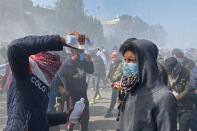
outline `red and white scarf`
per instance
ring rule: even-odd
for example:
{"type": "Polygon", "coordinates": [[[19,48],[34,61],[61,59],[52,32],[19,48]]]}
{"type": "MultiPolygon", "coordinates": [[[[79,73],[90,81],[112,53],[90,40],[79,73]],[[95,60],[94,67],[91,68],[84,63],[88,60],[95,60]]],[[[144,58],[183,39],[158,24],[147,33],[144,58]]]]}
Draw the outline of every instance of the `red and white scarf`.
{"type": "Polygon", "coordinates": [[[32,61],[36,63],[41,70],[45,75],[47,79],[47,80],[51,82],[51,81],[55,74],[58,70],[61,65],[60,57],[57,55],[52,54],[47,52],[43,52],[39,53],[35,55],[31,55],[30,58],[32,61]]]}

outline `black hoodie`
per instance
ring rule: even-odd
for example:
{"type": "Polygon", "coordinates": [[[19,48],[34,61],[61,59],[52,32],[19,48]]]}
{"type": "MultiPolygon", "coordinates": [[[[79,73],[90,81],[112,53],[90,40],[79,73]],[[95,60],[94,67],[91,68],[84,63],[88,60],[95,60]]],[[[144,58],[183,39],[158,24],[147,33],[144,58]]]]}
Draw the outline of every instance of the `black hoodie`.
{"type": "Polygon", "coordinates": [[[140,81],[136,88],[135,92],[130,93],[126,101],[125,108],[120,114],[119,125],[118,129],[121,131],[175,131],[177,122],[176,121],[176,108],[177,106],[175,97],[173,95],[167,88],[162,81],[159,75],[159,69],[158,71],[157,61],[158,49],[156,45],[150,41],[146,40],[136,40],[131,42],[133,47],[137,50],[137,58],[139,66],[140,81]]]}
{"type": "MultiPolygon", "coordinates": [[[[7,108],[8,116],[7,125],[5,131],[22,131],[28,128],[28,131],[48,131],[49,126],[66,123],[67,119],[65,114],[57,115],[55,119],[50,115],[46,113],[48,105],[48,94],[50,90],[48,85],[37,75],[30,68],[31,63],[29,61],[29,56],[40,52],[51,51],[55,51],[62,50],[64,44],[59,35],[49,35],[47,36],[28,36],[12,41],[8,48],[8,58],[11,69],[14,77],[7,94],[7,108]],[[56,123],[60,116],[64,118],[60,123],[56,123]]],[[[39,73],[39,70],[34,71],[39,73]]]]}

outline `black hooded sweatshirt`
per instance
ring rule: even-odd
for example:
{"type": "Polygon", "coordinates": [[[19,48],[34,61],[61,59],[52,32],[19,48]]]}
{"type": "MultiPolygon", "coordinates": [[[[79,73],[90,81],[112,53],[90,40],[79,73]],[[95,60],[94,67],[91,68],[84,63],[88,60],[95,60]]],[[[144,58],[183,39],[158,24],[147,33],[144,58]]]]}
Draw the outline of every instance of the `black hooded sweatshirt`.
{"type": "Polygon", "coordinates": [[[150,41],[146,40],[136,40],[131,42],[133,47],[137,51],[136,53],[139,66],[140,81],[137,86],[135,91],[131,92],[128,97],[126,101],[124,110],[120,112],[120,117],[118,127],[119,131],[175,131],[177,122],[176,121],[177,116],[176,115],[176,106],[177,108],[176,100],[172,93],[167,88],[162,81],[158,70],[157,61],[158,49],[156,45],[150,41]]]}
{"type": "Polygon", "coordinates": [[[30,70],[29,56],[40,52],[49,51],[55,51],[62,50],[64,44],[59,35],[48,35],[46,36],[28,36],[12,41],[8,48],[8,58],[11,69],[14,77],[11,85],[8,91],[7,98],[7,106],[8,118],[7,125],[5,131],[22,131],[26,129],[29,131],[48,131],[50,126],[66,123],[67,121],[65,113],[57,114],[52,115],[47,113],[48,101],[48,94],[50,90],[46,83],[30,70]]]}

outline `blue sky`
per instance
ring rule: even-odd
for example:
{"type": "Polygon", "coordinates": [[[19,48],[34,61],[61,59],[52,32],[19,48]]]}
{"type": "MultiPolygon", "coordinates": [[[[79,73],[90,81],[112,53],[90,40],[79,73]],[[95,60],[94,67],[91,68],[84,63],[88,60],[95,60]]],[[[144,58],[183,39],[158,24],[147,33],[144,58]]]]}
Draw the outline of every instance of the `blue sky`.
{"type": "MultiPolygon", "coordinates": [[[[127,14],[134,16],[138,15],[139,16],[145,21],[150,24],[160,24],[164,26],[167,31],[169,35],[168,34],[169,41],[167,42],[174,44],[174,43],[179,44],[185,46],[190,46],[187,44],[192,44],[192,45],[197,47],[197,0],[84,0],[85,11],[86,10],[88,10],[87,14],[95,16],[100,19],[103,20],[109,19],[114,17],[118,15],[127,14]]],[[[38,4],[46,6],[54,6],[55,1],[57,0],[33,0],[34,4],[38,4]]]]}

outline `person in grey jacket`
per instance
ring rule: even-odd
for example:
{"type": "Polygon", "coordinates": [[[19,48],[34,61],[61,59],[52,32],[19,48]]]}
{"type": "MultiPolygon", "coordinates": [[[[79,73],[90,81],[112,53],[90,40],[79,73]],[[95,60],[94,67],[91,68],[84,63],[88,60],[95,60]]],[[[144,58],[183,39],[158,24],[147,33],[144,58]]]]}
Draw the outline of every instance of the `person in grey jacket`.
{"type": "Polygon", "coordinates": [[[118,127],[117,131],[175,131],[177,122],[176,121],[176,106],[177,108],[176,99],[170,91],[165,85],[159,73],[157,63],[158,49],[156,45],[152,42],[147,40],[140,39],[136,40],[128,39],[120,46],[120,52],[122,53],[124,61],[123,68],[123,73],[122,77],[120,81],[119,93],[119,97],[120,103],[119,108],[118,127]]]}

